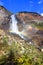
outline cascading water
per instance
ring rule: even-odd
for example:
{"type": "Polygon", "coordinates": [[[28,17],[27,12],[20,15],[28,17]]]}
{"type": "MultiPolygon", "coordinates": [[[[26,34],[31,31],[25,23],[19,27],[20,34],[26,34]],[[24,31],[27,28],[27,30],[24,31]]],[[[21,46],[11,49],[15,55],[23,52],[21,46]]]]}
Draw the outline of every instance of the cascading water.
{"type": "Polygon", "coordinates": [[[17,20],[15,19],[15,15],[11,15],[11,19],[10,28],[10,32],[14,34],[18,34],[19,33],[17,25],[17,20]]]}

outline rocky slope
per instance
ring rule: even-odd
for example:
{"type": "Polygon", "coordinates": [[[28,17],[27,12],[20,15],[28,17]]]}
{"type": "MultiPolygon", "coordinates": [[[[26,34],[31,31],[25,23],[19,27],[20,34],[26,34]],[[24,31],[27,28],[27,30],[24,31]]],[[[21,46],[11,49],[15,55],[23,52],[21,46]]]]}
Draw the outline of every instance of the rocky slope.
{"type": "Polygon", "coordinates": [[[7,9],[2,6],[0,6],[0,25],[1,23],[4,24],[9,22],[10,16],[11,14],[13,14],[8,11],[7,10],[7,9]]]}
{"type": "MultiPolygon", "coordinates": [[[[9,33],[9,28],[10,16],[13,14],[8,11],[7,12],[7,8],[6,10],[3,6],[0,6],[0,65],[2,64],[5,65],[14,65],[12,64],[17,65],[43,65],[43,25],[40,23],[43,23],[43,18],[40,14],[31,12],[22,12],[15,14],[16,19],[20,22],[19,23],[18,25],[21,29],[19,29],[21,32],[22,28],[22,27],[21,23],[22,25],[25,20],[25,24],[31,25],[30,26],[29,30],[30,28],[31,30],[28,31],[32,32],[33,29],[34,32],[34,30],[38,30],[34,35],[31,33],[30,37],[31,37],[31,38],[34,43],[34,45],[31,45],[31,42],[29,42],[23,39],[17,35],[16,34],[14,35],[9,33]]],[[[27,29],[26,29],[27,31],[28,27],[25,25],[27,29]]],[[[26,36],[28,37],[28,33],[26,36]]],[[[25,28],[24,26],[23,28],[25,28]]]]}
{"type": "Polygon", "coordinates": [[[12,13],[8,11],[5,7],[1,6],[0,7],[0,29],[6,30],[6,32],[9,27],[9,23],[10,17],[12,13]]]}

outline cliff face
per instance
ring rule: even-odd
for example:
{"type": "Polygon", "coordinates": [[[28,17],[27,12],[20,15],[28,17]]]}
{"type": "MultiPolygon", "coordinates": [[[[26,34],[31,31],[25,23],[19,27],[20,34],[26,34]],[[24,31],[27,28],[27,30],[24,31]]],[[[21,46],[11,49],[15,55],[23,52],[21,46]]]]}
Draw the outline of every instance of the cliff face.
{"type": "Polygon", "coordinates": [[[11,17],[12,13],[8,11],[5,7],[1,6],[0,7],[0,29],[6,30],[7,31],[9,27],[10,15],[11,17]]]}
{"type": "Polygon", "coordinates": [[[26,23],[42,23],[43,21],[43,16],[42,16],[39,14],[35,12],[20,12],[16,14],[16,15],[18,19],[18,20],[23,21],[26,23]]]}
{"type": "Polygon", "coordinates": [[[1,23],[4,24],[8,22],[9,22],[10,18],[10,15],[13,14],[8,11],[7,10],[7,9],[2,6],[0,6],[0,25],[1,23]]]}

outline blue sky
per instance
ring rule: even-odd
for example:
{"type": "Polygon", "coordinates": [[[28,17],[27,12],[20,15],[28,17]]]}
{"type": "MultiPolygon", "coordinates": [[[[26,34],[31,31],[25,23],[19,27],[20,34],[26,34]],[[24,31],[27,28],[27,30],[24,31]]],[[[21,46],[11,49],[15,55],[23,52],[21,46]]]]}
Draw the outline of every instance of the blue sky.
{"type": "Polygon", "coordinates": [[[2,5],[8,9],[10,11],[14,13],[23,11],[34,12],[42,13],[43,15],[43,0],[0,0],[0,5],[2,5]]]}

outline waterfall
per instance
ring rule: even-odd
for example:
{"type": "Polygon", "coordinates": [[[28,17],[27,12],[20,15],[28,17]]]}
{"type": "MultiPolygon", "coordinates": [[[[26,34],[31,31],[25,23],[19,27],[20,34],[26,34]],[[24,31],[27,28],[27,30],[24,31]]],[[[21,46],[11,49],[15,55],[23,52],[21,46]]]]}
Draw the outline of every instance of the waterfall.
{"type": "Polygon", "coordinates": [[[11,15],[11,19],[10,28],[10,32],[16,34],[18,34],[19,33],[17,23],[17,19],[16,21],[15,15],[11,15]]]}

